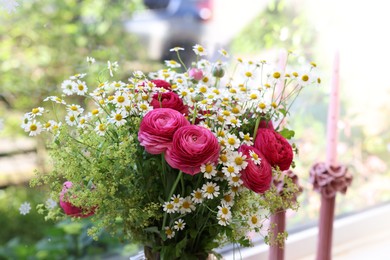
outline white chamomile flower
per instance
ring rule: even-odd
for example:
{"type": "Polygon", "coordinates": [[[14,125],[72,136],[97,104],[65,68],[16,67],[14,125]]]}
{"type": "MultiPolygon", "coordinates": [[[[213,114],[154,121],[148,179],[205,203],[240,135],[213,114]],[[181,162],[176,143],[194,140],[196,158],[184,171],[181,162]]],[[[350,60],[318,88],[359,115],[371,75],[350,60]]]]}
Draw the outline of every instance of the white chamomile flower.
{"type": "Polygon", "coordinates": [[[249,152],[250,158],[255,164],[259,165],[261,163],[261,159],[257,153],[256,153],[252,150],[250,151],[249,152]]]}
{"type": "Polygon", "coordinates": [[[62,90],[64,94],[70,96],[68,95],[73,95],[75,93],[77,86],[77,85],[74,81],[70,80],[64,80],[61,85],[62,90]]]}
{"type": "Polygon", "coordinates": [[[180,195],[179,195],[174,194],[171,199],[171,201],[175,207],[175,209],[181,208],[180,207],[182,203],[183,199],[180,195]]]}
{"type": "Polygon", "coordinates": [[[31,112],[30,113],[31,118],[34,118],[38,116],[42,116],[45,110],[43,107],[36,107],[38,108],[33,108],[31,112]]]}
{"type": "Polygon", "coordinates": [[[85,95],[88,90],[88,88],[85,82],[80,80],[77,80],[75,90],[76,94],[81,95],[85,95]]]}
{"type": "Polygon", "coordinates": [[[168,51],[173,52],[183,51],[185,49],[181,47],[175,47],[173,48],[172,48],[168,51]]]}
{"type": "Polygon", "coordinates": [[[106,124],[98,122],[96,124],[95,131],[98,135],[103,136],[104,136],[107,129],[105,128],[107,128],[106,124]]]}
{"type": "Polygon", "coordinates": [[[208,182],[202,186],[202,189],[204,198],[211,199],[218,196],[220,194],[219,190],[220,188],[216,183],[210,182],[208,182]]]}
{"type": "Polygon", "coordinates": [[[219,52],[217,53],[219,53],[226,58],[230,57],[229,56],[229,54],[225,49],[221,49],[217,51],[219,52]]]}
{"type": "Polygon", "coordinates": [[[243,132],[239,132],[239,135],[242,141],[242,145],[243,144],[250,146],[253,145],[253,137],[251,137],[249,133],[244,134],[243,132]]]}
{"type": "Polygon", "coordinates": [[[189,213],[195,210],[196,209],[194,205],[193,204],[192,200],[190,196],[187,196],[187,197],[183,199],[179,208],[181,214],[189,213]]]}
{"type": "Polygon", "coordinates": [[[29,213],[31,209],[31,206],[29,202],[26,202],[22,203],[19,209],[19,211],[21,215],[25,215],[29,213]]]}
{"type": "Polygon", "coordinates": [[[239,169],[240,170],[245,169],[247,167],[248,163],[246,160],[247,156],[242,154],[241,152],[232,152],[229,156],[229,161],[235,162],[234,163],[239,169]]]}
{"type": "Polygon", "coordinates": [[[255,228],[260,228],[262,225],[260,219],[257,215],[253,214],[255,215],[250,215],[248,219],[248,223],[250,227],[254,229],[255,228]]]}
{"type": "Polygon", "coordinates": [[[81,116],[80,118],[79,116],[77,127],[81,128],[83,129],[87,127],[87,117],[83,116],[81,116]]]}
{"type": "Polygon", "coordinates": [[[261,101],[257,104],[256,111],[256,112],[261,113],[267,113],[270,109],[270,105],[263,101],[261,101]]]}
{"type": "Polygon", "coordinates": [[[109,118],[109,122],[115,124],[117,126],[121,126],[125,124],[126,122],[127,112],[124,110],[116,110],[118,111],[114,111],[111,113],[111,117],[109,118]]]}
{"type": "Polygon", "coordinates": [[[175,235],[175,231],[171,229],[171,228],[167,226],[166,228],[165,226],[165,233],[168,239],[170,239],[174,237],[175,235]]]}
{"type": "Polygon", "coordinates": [[[143,79],[145,76],[143,72],[141,71],[134,71],[133,73],[133,77],[137,78],[138,79],[143,79]]]}
{"type": "Polygon", "coordinates": [[[228,182],[230,186],[238,187],[242,185],[243,183],[242,179],[240,178],[240,174],[234,176],[233,175],[229,177],[228,178],[228,182]]]}
{"type": "Polygon", "coordinates": [[[51,198],[50,198],[46,200],[45,205],[47,209],[52,209],[56,207],[57,205],[56,201],[55,201],[51,198]]]}
{"type": "Polygon", "coordinates": [[[236,149],[240,146],[240,142],[237,136],[233,134],[227,134],[226,141],[225,143],[227,148],[232,150],[236,149]]]}
{"type": "Polygon", "coordinates": [[[218,224],[222,226],[226,226],[230,224],[230,219],[226,218],[222,216],[217,216],[218,222],[218,224]]]}
{"type": "Polygon", "coordinates": [[[75,80],[84,78],[87,74],[85,73],[80,73],[82,74],[79,73],[77,74],[76,74],[70,77],[71,80],[75,80]]]}
{"type": "Polygon", "coordinates": [[[228,192],[223,195],[223,199],[221,200],[222,204],[225,204],[229,206],[233,206],[234,204],[234,197],[235,197],[234,193],[230,192],[228,192]]]}
{"type": "Polygon", "coordinates": [[[170,201],[169,202],[165,202],[163,205],[163,210],[168,213],[174,213],[176,212],[176,208],[174,204],[170,201]]]}
{"type": "Polygon", "coordinates": [[[116,61],[111,63],[111,61],[107,61],[107,67],[109,71],[110,76],[113,77],[113,71],[117,71],[117,70],[119,66],[118,62],[116,61]]]}
{"type": "Polygon", "coordinates": [[[87,56],[89,57],[86,57],[86,59],[87,63],[91,65],[95,63],[96,62],[95,58],[91,57],[87,56]]]}
{"type": "Polygon", "coordinates": [[[84,109],[80,105],[76,104],[70,104],[72,105],[67,105],[66,111],[67,109],[68,113],[68,114],[72,114],[76,116],[82,113],[83,113],[84,109]]]}
{"type": "Polygon", "coordinates": [[[201,189],[196,189],[198,190],[194,190],[191,194],[193,202],[197,204],[202,203],[204,199],[203,193],[201,189]]]}
{"type": "Polygon", "coordinates": [[[194,51],[196,55],[200,56],[204,56],[207,55],[207,51],[206,50],[202,45],[198,44],[197,43],[194,47],[193,45],[193,51],[194,51]]]}
{"type": "Polygon", "coordinates": [[[120,91],[116,91],[114,97],[112,100],[112,104],[113,102],[117,107],[121,107],[122,108],[130,105],[130,101],[129,97],[126,92],[120,91]]]}
{"type": "Polygon", "coordinates": [[[174,222],[174,226],[173,228],[177,230],[177,231],[182,230],[184,229],[186,224],[183,220],[184,219],[180,219],[174,222]]]}
{"type": "Polygon", "coordinates": [[[69,126],[73,126],[77,125],[76,115],[72,113],[68,113],[65,118],[65,121],[69,126]]]}
{"type": "Polygon", "coordinates": [[[43,100],[44,102],[49,101],[56,102],[54,103],[61,104],[66,104],[66,102],[62,99],[60,97],[54,96],[49,96],[47,97],[43,100]]]}
{"type": "Polygon", "coordinates": [[[227,204],[223,204],[217,207],[218,211],[218,216],[221,216],[227,219],[229,219],[233,216],[232,215],[231,211],[230,206],[226,205],[227,204]]]}
{"type": "Polygon", "coordinates": [[[180,68],[181,66],[181,64],[174,60],[165,60],[166,67],[167,66],[171,68],[180,68]]]}
{"type": "Polygon", "coordinates": [[[201,165],[200,169],[204,174],[204,178],[210,179],[214,176],[215,176],[217,172],[216,168],[213,164],[209,163],[207,164],[205,164],[201,165]]]}
{"type": "Polygon", "coordinates": [[[32,120],[34,121],[29,121],[25,126],[24,128],[25,132],[29,132],[29,136],[35,136],[41,133],[43,128],[41,123],[36,121],[37,120],[32,120]]]}
{"type": "Polygon", "coordinates": [[[238,167],[235,163],[228,161],[230,162],[226,163],[222,169],[222,171],[226,177],[236,176],[239,172],[240,171],[240,167],[238,167]]]}

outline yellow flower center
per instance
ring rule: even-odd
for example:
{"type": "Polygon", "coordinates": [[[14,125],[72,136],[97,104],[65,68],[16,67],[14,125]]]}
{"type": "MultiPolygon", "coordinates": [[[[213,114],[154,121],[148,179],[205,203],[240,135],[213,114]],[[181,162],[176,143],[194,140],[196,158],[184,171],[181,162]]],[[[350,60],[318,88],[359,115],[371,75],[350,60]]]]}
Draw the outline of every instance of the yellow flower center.
{"type": "Polygon", "coordinates": [[[241,157],[236,157],[235,159],[235,163],[238,165],[242,165],[243,163],[243,158],[241,157]]]}
{"type": "Polygon", "coordinates": [[[253,92],[250,96],[251,99],[257,99],[257,95],[254,93],[253,92]]]}
{"type": "Polygon", "coordinates": [[[209,164],[207,166],[206,164],[205,170],[207,173],[211,173],[213,170],[213,166],[209,164]]]}
{"type": "Polygon", "coordinates": [[[84,90],[84,87],[81,83],[80,85],[79,83],[78,88],[80,91],[84,90]]]}
{"type": "Polygon", "coordinates": [[[241,178],[237,176],[233,176],[235,177],[232,177],[232,181],[234,182],[238,182],[240,179],[241,178]]]}
{"type": "Polygon", "coordinates": [[[228,159],[226,155],[224,154],[223,153],[220,157],[220,160],[225,163],[229,160],[228,159]]]}
{"type": "Polygon", "coordinates": [[[51,125],[50,121],[49,123],[48,121],[45,125],[45,128],[49,128],[51,125]]]}
{"type": "Polygon", "coordinates": [[[223,113],[224,116],[229,116],[230,114],[230,112],[226,110],[224,110],[223,113]]]}
{"type": "Polygon", "coordinates": [[[277,108],[277,104],[274,102],[272,102],[271,105],[273,108],[277,108]]]}
{"type": "Polygon", "coordinates": [[[247,77],[252,77],[252,73],[250,72],[246,72],[245,75],[247,77]]]}
{"type": "Polygon", "coordinates": [[[182,205],[182,207],[186,209],[190,208],[190,203],[188,201],[184,201],[182,205]]]}
{"type": "Polygon", "coordinates": [[[225,207],[221,209],[221,212],[225,215],[229,213],[229,209],[225,207]]]}
{"type": "Polygon", "coordinates": [[[100,124],[99,126],[99,130],[102,131],[106,130],[105,129],[105,125],[104,124],[100,124]]]}
{"type": "Polygon", "coordinates": [[[207,91],[207,87],[203,86],[201,87],[200,87],[199,91],[202,93],[206,93],[207,91]]]}
{"type": "Polygon", "coordinates": [[[206,190],[206,192],[210,194],[214,193],[215,189],[214,186],[208,186],[206,190]]]}
{"type": "Polygon", "coordinates": [[[77,111],[78,110],[77,106],[73,105],[69,108],[73,111],[77,111]]]}
{"type": "Polygon", "coordinates": [[[301,80],[305,82],[309,80],[309,76],[307,75],[303,75],[301,79],[303,79],[301,80]]]}
{"type": "Polygon", "coordinates": [[[33,108],[32,111],[33,114],[37,114],[39,111],[39,109],[37,108],[33,108]]]}
{"type": "Polygon", "coordinates": [[[280,72],[275,72],[274,71],[273,76],[275,79],[279,79],[281,75],[280,72]]]}
{"type": "Polygon", "coordinates": [[[117,121],[121,121],[123,118],[124,117],[120,114],[116,114],[115,117],[115,118],[117,121]]]}
{"type": "Polygon", "coordinates": [[[294,77],[298,77],[299,74],[297,72],[293,72],[292,74],[294,77]]]}
{"type": "Polygon", "coordinates": [[[169,209],[173,209],[174,207],[174,205],[170,203],[168,204],[167,204],[166,208],[169,209]]]}
{"type": "Polygon", "coordinates": [[[194,195],[195,198],[200,199],[202,198],[202,193],[200,192],[196,192],[194,195]]]}
{"type": "Polygon", "coordinates": [[[36,126],[38,125],[32,124],[30,126],[30,131],[36,131],[38,127],[36,126]]]}
{"type": "Polygon", "coordinates": [[[266,107],[267,106],[263,103],[261,103],[257,106],[261,109],[265,109],[266,107]]]}
{"type": "Polygon", "coordinates": [[[117,98],[117,102],[119,103],[123,103],[125,100],[126,99],[122,96],[118,96],[117,98]]]}
{"type": "Polygon", "coordinates": [[[229,139],[228,137],[228,142],[230,145],[234,145],[236,142],[235,138],[231,137],[229,139]]]}
{"type": "Polygon", "coordinates": [[[224,194],[224,200],[227,202],[231,202],[232,200],[232,198],[230,194],[226,194],[225,196],[224,194]]]}
{"type": "Polygon", "coordinates": [[[93,111],[92,109],[92,114],[95,115],[96,115],[100,112],[99,111],[98,109],[94,109],[93,111]]]}

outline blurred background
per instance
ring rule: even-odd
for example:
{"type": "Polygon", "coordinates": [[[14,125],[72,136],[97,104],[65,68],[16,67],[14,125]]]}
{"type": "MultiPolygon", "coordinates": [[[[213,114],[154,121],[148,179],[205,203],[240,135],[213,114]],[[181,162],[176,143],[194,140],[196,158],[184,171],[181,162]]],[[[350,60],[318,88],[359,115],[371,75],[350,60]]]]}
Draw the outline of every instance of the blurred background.
{"type": "Polygon", "coordinates": [[[302,229],[317,222],[320,198],[308,181],[310,167],[313,163],[325,160],[327,110],[334,54],[337,49],[340,54],[341,113],[339,123],[339,161],[348,165],[355,180],[346,195],[337,197],[336,217],[342,217],[390,202],[390,130],[390,119],[388,65],[390,54],[390,40],[387,36],[389,20],[387,2],[376,0],[367,1],[305,0],[135,0],[131,1],[113,0],[20,0],[12,12],[7,12],[1,5],[9,1],[0,1],[0,229],[0,259],[46,259],[50,256],[81,259],[93,256],[105,258],[127,256],[138,250],[137,245],[126,244],[103,233],[97,243],[86,235],[89,221],[48,223],[37,212],[34,206],[47,200],[44,189],[30,188],[28,184],[36,169],[42,172],[50,170],[42,139],[28,138],[20,127],[23,114],[40,105],[43,98],[58,92],[61,81],[81,70],[87,65],[85,59],[90,56],[103,63],[109,60],[119,61],[120,67],[119,77],[126,79],[133,70],[153,71],[160,68],[164,60],[173,58],[168,49],[177,46],[187,48],[183,58],[186,63],[192,58],[191,47],[198,42],[209,50],[211,60],[219,48],[225,48],[232,56],[255,60],[266,59],[272,62],[277,61],[281,50],[293,50],[297,58],[292,60],[293,65],[312,61],[316,62],[321,72],[322,86],[306,89],[294,105],[290,124],[296,133],[295,140],[300,150],[296,171],[305,190],[299,198],[301,206],[298,212],[289,212],[289,228],[302,229]],[[26,216],[20,214],[19,207],[24,201],[30,201],[32,209],[26,216]]]}

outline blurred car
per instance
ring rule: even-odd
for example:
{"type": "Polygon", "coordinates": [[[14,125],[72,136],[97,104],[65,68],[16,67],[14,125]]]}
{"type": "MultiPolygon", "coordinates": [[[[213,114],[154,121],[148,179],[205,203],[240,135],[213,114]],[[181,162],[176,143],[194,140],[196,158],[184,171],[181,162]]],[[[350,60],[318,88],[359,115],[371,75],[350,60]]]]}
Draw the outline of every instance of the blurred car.
{"type": "Polygon", "coordinates": [[[147,54],[149,59],[162,61],[169,59],[176,58],[176,54],[168,51],[171,47],[181,47],[185,48],[185,52],[179,52],[185,64],[193,57],[192,46],[198,43],[205,46],[207,44],[206,35],[213,16],[213,0],[144,0],[144,5],[146,9],[136,12],[129,20],[125,22],[125,30],[137,36],[146,49],[147,54]]]}

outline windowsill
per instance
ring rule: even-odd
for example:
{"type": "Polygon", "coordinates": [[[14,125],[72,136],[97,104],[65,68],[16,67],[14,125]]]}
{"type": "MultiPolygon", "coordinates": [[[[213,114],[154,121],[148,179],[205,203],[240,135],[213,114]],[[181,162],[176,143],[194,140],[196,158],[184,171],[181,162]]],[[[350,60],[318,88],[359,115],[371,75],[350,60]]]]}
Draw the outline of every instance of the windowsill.
{"type": "MultiPolygon", "coordinates": [[[[340,218],[335,220],[333,228],[333,260],[360,259],[387,259],[390,255],[390,204],[388,204],[359,213],[340,218]]],[[[302,231],[290,234],[286,242],[285,255],[285,260],[310,260],[315,259],[318,237],[318,227],[313,227],[302,231]]],[[[268,246],[263,244],[250,248],[239,249],[234,256],[232,252],[224,254],[224,260],[234,259],[257,260],[268,259],[268,246]]]]}

